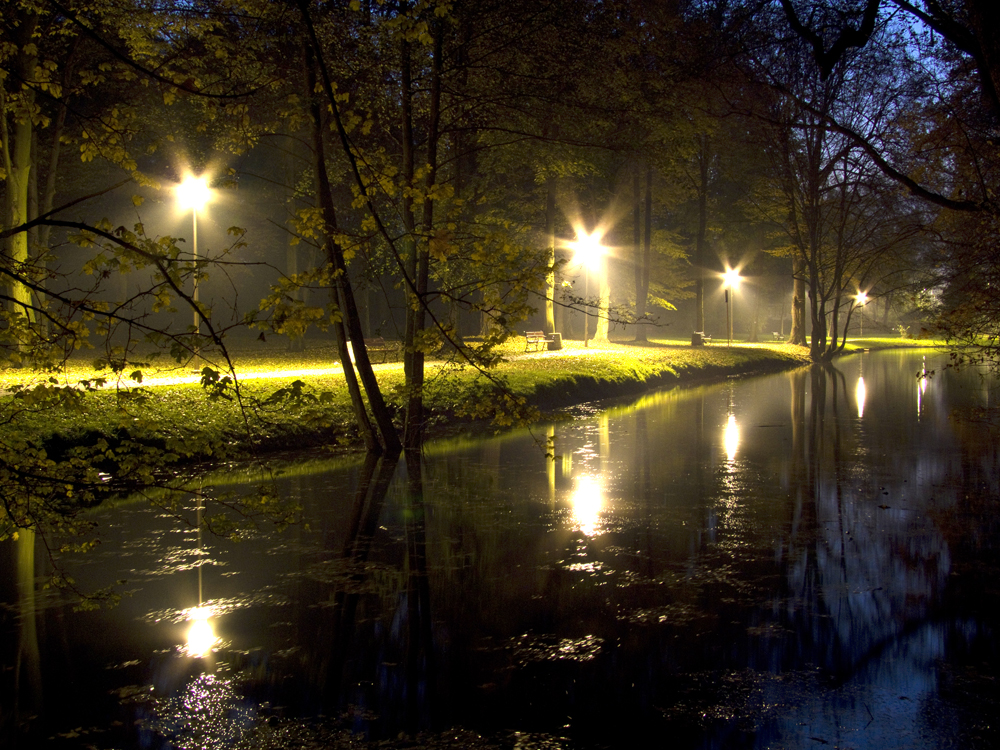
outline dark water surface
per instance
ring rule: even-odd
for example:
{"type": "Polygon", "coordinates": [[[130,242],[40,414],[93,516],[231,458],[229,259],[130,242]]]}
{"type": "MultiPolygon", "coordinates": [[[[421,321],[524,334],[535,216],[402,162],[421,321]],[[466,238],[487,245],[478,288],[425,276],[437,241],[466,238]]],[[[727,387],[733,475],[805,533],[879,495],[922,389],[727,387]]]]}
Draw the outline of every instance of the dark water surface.
{"type": "MultiPolygon", "coordinates": [[[[427,446],[422,467],[364,465],[359,459],[293,463],[278,481],[282,494],[302,504],[304,524],[231,543],[196,531],[194,499],[184,522],[140,503],[101,514],[101,547],[66,564],[81,588],[94,589],[123,578],[128,595],[117,608],[80,613],[54,595],[38,592],[36,618],[18,618],[28,601],[15,585],[16,545],[5,548],[3,718],[11,744],[15,676],[22,686],[16,700],[29,732],[21,746],[185,748],[349,746],[348,729],[404,747],[418,731],[434,747],[905,748],[1000,748],[1000,465],[996,435],[975,410],[996,405],[1000,391],[971,372],[917,380],[920,368],[940,369],[945,356],[930,351],[862,354],[819,368],[694,388],[656,392],[634,402],[579,407],[565,423],[494,437],[445,440],[427,446]],[[189,641],[192,627],[213,631],[205,657],[189,641]]],[[[37,572],[44,572],[45,553],[36,549],[37,572]]]]}

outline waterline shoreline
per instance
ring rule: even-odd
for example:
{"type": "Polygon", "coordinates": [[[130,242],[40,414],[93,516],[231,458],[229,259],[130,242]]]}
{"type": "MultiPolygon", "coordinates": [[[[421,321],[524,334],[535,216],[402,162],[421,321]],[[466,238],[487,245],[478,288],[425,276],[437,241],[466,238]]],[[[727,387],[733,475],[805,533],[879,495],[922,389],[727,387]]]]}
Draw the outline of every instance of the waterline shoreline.
{"type": "MultiPolygon", "coordinates": [[[[312,356],[296,362],[291,354],[258,363],[251,357],[234,357],[239,394],[212,400],[201,386],[201,376],[192,370],[167,377],[151,372],[139,382],[123,380],[108,383],[103,390],[91,392],[83,406],[57,414],[54,409],[22,436],[58,451],[99,440],[133,441],[152,446],[183,443],[191,447],[182,462],[189,464],[260,458],[271,452],[320,447],[340,452],[362,450],[340,364],[320,365],[324,352],[312,352],[312,356]]],[[[567,341],[561,351],[516,352],[489,373],[502,383],[502,389],[474,371],[437,363],[429,364],[425,397],[428,436],[488,426],[499,428],[516,423],[501,411],[477,412],[477,404],[499,400],[503,393],[524,401],[530,415],[540,418],[562,408],[597,400],[634,395],[665,386],[708,382],[792,369],[810,364],[808,348],[780,343],[692,346],[671,342],[652,342],[643,346],[624,341],[584,348],[580,342],[567,341]]],[[[376,364],[375,372],[395,414],[402,416],[402,363],[376,364]]],[[[876,348],[927,346],[925,342],[872,340],[863,342],[876,348]]],[[[11,428],[0,426],[0,438],[11,428]]],[[[844,354],[862,350],[859,345],[844,354]]]]}

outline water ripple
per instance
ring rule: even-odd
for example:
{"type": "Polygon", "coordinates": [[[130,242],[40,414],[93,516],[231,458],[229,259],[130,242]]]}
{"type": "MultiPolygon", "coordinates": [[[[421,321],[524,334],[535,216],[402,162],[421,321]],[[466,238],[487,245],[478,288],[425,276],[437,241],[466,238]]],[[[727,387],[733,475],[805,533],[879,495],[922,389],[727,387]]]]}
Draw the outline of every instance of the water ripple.
{"type": "Polygon", "coordinates": [[[564,661],[585,662],[593,660],[602,649],[605,640],[594,635],[587,635],[581,638],[564,638],[560,639],[550,635],[537,635],[526,633],[507,642],[505,648],[512,652],[515,660],[521,664],[545,661],[564,661]]]}

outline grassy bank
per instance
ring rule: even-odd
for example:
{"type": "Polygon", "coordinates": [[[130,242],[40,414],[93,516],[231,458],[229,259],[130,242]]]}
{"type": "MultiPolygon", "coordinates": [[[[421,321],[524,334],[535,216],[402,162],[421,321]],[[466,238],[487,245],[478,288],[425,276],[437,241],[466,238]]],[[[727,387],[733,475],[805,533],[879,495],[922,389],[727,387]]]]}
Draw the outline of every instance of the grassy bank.
{"type": "MultiPolygon", "coordinates": [[[[92,444],[97,440],[135,440],[169,449],[192,460],[222,460],[242,457],[252,450],[275,450],[323,445],[351,448],[359,445],[343,376],[331,346],[318,346],[301,353],[262,350],[235,352],[234,361],[240,385],[238,395],[210,400],[198,382],[197,368],[146,370],[141,384],[125,379],[75,401],[70,407],[55,408],[41,404],[32,418],[9,421],[0,431],[41,442],[56,454],[73,445],[92,444]]],[[[808,363],[808,349],[779,343],[690,346],[687,342],[660,340],[642,346],[629,343],[584,346],[570,340],[562,351],[524,352],[523,341],[511,343],[508,360],[491,372],[514,398],[520,397],[540,412],[596,399],[641,392],[651,387],[787,369],[808,363]]],[[[432,427],[460,419],[495,416],[491,408],[502,401],[497,385],[474,371],[432,363],[428,367],[426,400],[432,427]]],[[[403,365],[394,362],[376,365],[378,379],[393,408],[398,412],[402,404],[403,365]]],[[[58,377],[60,383],[71,384],[98,376],[79,361],[58,377]]],[[[894,339],[863,339],[864,349],[929,343],[894,339]]],[[[24,373],[6,372],[0,382],[7,390],[26,381],[24,373]]]]}

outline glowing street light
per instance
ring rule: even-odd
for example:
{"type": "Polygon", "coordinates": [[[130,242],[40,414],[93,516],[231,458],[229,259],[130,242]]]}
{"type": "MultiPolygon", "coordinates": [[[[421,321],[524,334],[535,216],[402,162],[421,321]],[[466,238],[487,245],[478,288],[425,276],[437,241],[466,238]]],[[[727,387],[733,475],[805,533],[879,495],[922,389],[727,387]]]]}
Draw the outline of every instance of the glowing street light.
{"type": "Polygon", "coordinates": [[[733,335],[732,296],[733,291],[739,286],[741,279],[738,270],[734,269],[728,268],[723,275],[726,302],[727,306],[727,316],[728,346],[731,346],[733,335]]]}
{"type": "Polygon", "coordinates": [[[604,234],[599,231],[588,233],[578,230],[577,234],[578,238],[575,242],[571,243],[574,250],[574,263],[582,265],[588,270],[595,272],[601,271],[603,257],[607,249],[601,242],[604,234]]]}
{"type": "MultiPolygon", "coordinates": [[[[192,249],[194,264],[197,265],[198,257],[197,230],[197,214],[212,200],[212,192],[207,183],[207,178],[203,176],[199,177],[188,175],[175,189],[179,207],[183,210],[191,209],[193,234],[192,241],[192,249]]],[[[193,313],[193,321],[196,332],[200,334],[200,326],[201,320],[197,305],[199,298],[199,287],[196,269],[193,284],[193,293],[192,298],[195,304],[195,309],[193,313]]]]}
{"type": "MultiPolygon", "coordinates": [[[[603,273],[603,261],[608,249],[601,242],[604,233],[599,229],[591,234],[577,228],[577,240],[568,244],[574,251],[573,263],[584,267],[585,289],[585,297],[589,299],[590,274],[594,273],[598,274],[602,285],[602,300],[604,296],[603,289],[606,279],[603,273]]],[[[589,322],[590,312],[586,310],[585,315],[584,346],[588,347],[589,335],[589,322]]]]}
{"type": "Polygon", "coordinates": [[[868,300],[868,295],[864,292],[860,292],[855,296],[856,304],[861,308],[860,315],[860,337],[863,337],[863,315],[864,307],[868,300]]]}

